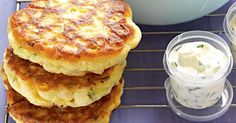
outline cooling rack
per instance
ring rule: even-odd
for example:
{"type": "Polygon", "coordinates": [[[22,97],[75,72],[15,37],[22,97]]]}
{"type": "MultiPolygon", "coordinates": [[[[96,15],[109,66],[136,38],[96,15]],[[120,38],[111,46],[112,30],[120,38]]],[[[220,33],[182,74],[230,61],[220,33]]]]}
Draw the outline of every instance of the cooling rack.
{"type": "MultiPolygon", "coordinates": [[[[223,20],[226,13],[230,5],[236,1],[232,0],[218,10],[197,20],[186,23],[168,26],[152,26],[138,25],[142,31],[142,38],[141,42],[138,47],[130,52],[127,59],[128,63],[124,73],[125,85],[121,104],[119,108],[115,112],[114,110],[110,123],[161,123],[165,122],[186,123],[190,122],[180,118],[171,111],[169,106],[168,106],[165,94],[164,83],[165,79],[169,76],[165,72],[162,65],[162,58],[166,47],[170,40],[180,33],[191,30],[204,30],[212,32],[218,35],[227,40],[223,30],[223,20]]],[[[211,123],[226,122],[224,121],[232,122],[236,121],[236,117],[232,115],[236,113],[236,99],[233,99],[230,110],[222,117],[211,122],[211,123]]],[[[228,78],[233,86],[234,91],[236,91],[236,70],[235,65],[232,72],[228,78]]],[[[25,7],[30,0],[16,0],[16,10],[19,10],[25,7]]],[[[14,123],[6,111],[5,116],[5,123],[14,123]]]]}

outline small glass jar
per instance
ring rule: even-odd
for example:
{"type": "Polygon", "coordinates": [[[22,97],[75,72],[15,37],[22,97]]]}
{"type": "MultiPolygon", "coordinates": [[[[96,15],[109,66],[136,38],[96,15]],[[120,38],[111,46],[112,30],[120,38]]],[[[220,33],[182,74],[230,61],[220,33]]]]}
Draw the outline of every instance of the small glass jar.
{"type": "Polygon", "coordinates": [[[181,34],[175,37],[168,45],[164,55],[163,62],[164,68],[170,77],[170,85],[172,94],[177,101],[182,105],[189,108],[198,109],[203,109],[211,106],[215,104],[221,97],[224,87],[226,78],[231,71],[233,66],[233,60],[232,55],[230,51],[230,49],[226,42],[220,37],[215,34],[209,32],[203,31],[190,31],[181,34]],[[193,42],[198,42],[200,41],[208,43],[217,49],[224,53],[227,58],[227,62],[225,67],[221,69],[217,72],[211,75],[202,77],[203,76],[192,76],[190,75],[177,70],[168,60],[169,56],[171,52],[175,47],[180,45],[183,44],[193,42]]]}
{"type": "Polygon", "coordinates": [[[234,60],[234,62],[236,62],[236,3],[235,3],[229,8],[224,20],[223,26],[225,33],[228,38],[230,42],[230,45],[232,53],[234,60]],[[233,23],[234,21],[235,23],[233,23]]]}

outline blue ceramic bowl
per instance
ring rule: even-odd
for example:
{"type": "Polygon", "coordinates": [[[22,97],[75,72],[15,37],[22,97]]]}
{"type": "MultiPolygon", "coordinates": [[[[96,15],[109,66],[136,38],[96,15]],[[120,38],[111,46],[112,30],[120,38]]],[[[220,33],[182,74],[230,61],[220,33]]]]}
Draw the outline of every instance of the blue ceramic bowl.
{"type": "Polygon", "coordinates": [[[230,0],[125,0],[131,5],[133,12],[134,21],[141,24],[154,25],[167,25],[181,23],[196,19],[208,14],[212,12],[222,6],[230,0]]]}

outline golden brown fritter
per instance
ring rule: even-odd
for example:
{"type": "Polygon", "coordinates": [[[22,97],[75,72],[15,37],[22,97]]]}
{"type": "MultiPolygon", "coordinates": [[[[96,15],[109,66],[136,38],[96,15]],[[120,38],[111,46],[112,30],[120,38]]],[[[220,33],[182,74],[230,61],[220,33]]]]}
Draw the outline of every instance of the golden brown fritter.
{"type": "Polygon", "coordinates": [[[132,13],[130,7],[126,2],[119,0],[40,0],[33,0],[26,8],[18,11],[9,17],[9,38],[10,44],[13,48],[15,54],[23,58],[42,65],[47,71],[55,73],[62,73],[68,75],[82,76],[87,72],[91,72],[99,74],[103,73],[104,70],[116,64],[125,59],[130,50],[137,46],[141,38],[141,33],[139,29],[132,21],[132,13]]]}
{"type": "Polygon", "coordinates": [[[120,103],[120,98],[122,94],[123,86],[123,82],[120,81],[120,83],[112,89],[111,93],[90,105],[88,106],[77,108],[73,108],[69,107],[65,108],[54,107],[48,108],[44,108],[37,106],[33,105],[27,101],[27,99],[22,96],[15,91],[11,88],[8,90],[7,95],[7,100],[8,106],[7,110],[13,118],[14,119],[19,123],[108,123],[110,118],[111,113],[120,103]]]}
{"type": "Polygon", "coordinates": [[[126,64],[125,61],[114,66],[104,71],[103,75],[92,74],[94,73],[89,73],[82,77],[76,76],[68,76],[61,74],[50,73],[46,71],[39,65],[23,59],[15,55],[14,54],[11,48],[8,48],[5,53],[4,60],[4,70],[8,78],[10,85],[19,93],[28,99],[33,104],[45,107],[49,107],[55,105],[64,107],[68,106],[75,107],[86,106],[101,98],[101,97],[107,95],[111,91],[112,87],[116,85],[119,80],[122,76],[123,70],[126,64]]]}

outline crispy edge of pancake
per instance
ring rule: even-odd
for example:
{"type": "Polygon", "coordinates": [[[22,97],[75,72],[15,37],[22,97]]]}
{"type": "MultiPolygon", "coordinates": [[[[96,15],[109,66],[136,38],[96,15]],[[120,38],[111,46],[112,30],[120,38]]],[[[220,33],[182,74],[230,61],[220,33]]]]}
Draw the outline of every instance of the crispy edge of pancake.
{"type": "Polygon", "coordinates": [[[90,104],[97,100],[99,100],[102,96],[106,95],[110,92],[112,88],[121,77],[123,72],[124,67],[126,66],[126,62],[121,63],[115,66],[114,67],[113,71],[110,76],[110,77],[107,81],[102,83],[100,81],[94,82],[98,84],[95,85],[90,87],[86,87],[82,89],[80,87],[79,89],[75,88],[73,89],[60,86],[56,88],[49,89],[48,91],[45,91],[37,87],[37,86],[32,78],[22,79],[21,76],[18,76],[17,71],[14,71],[13,67],[8,64],[9,56],[6,55],[7,51],[6,50],[4,57],[3,65],[10,84],[17,92],[21,94],[25,97],[33,104],[40,106],[46,107],[50,107],[54,105],[64,107],[68,106],[75,107],[85,106],[90,104]]]}
{"type": "MultiPolygon", "coordinates": [[[[133,27],[134,33],[134,35],[132,39],[126,42],[126,43],[121,51],[112,55],[110,55],[99,57],[92,57],[85,59],[79,58],[81,59],[75,60],[77,62],[68,61],[68,59],[65,60],[52,58],[51,56],[43,55],[42,53],[36,52],[26,47],[20,46],[20,45],[16,39],[12,34],[12,29],[9,23],[9,35],[8,35],[10,43],[14,50],[14,53],[23,58],[39,64],[43,66],[45,70],[46,70],[53,73],[62,73],[66,75],[70,75],[81,76],[85,75],[88,72],[90,72],[98,74],[102,74],[104,70],[116,64],[127,57],[129,51],[134,48],[139,44],[142,35],[140,30],[136,24],[132,21],[132,11],[130,7],[128,5],[128,11],[130,11],[130,16],[126,16],[125,18],[127,19],[127,24],[133,27]]],[[[9,21],[10,23],[10,18],[9,21]]]]}
{"type": "Polygon", "coordinates": [[[104,70],[117,64],[123,60],[125,60],[127,56],[129,51],[130,51],[130,47],[126,45],[122,50],[121,52],[115,55],[106,57],[94,58],[95,57],[85,60],[79,60],[76,62],[71,62],[61,59],[52,59],[49,57],[42,55],[38,54],[35,52],[29,51],[29,50],[17,45],[17,44],[18,43],[11,39],[13,37],[9,36],[10,44],[10,46],[15,50],[13,50],[16,55],[24,59],[26,59],[34,63],[37,63],[44,67],[43,68],[49,72],[54,73],[60,74],[60,73],[71,76],[84,76],[86,73],[91,72],[97,74],[101,74],[105,71],[104,70]]]}
{"type": "Polygon", "coordinates": [[[7,93],[7,99],[8,107],[7,109],[10,115],[16,122],[17,123],[27,123],[36,122],[61,123],[79,123],[109,123],[110,118],[112,111],[120,105],[120,98],[123,92],[124,80],[120,80],[119,84],[114,87],[113,88],[111,92],[111,93],[90,105],[85,107],[79,108],[67,108],[65,112],[62,111],[60,107],[51,107],[54,108],[52,113],[50,108],[45,108],[36,106],[27,101],[24,97],[19,94],[10,87],[8,87],[9,89],[7,93]],[[68,118],[70,114],[71,115],[77,114],[75,110],[81,110],[82,116],[81,114],[82,118],[78,116],[78,119],[76,116],[73,118],[65,119],[68,118]],[[39,114],[43,112],[45,113],[45,111],[49,114],[45,114],[37,119],[36,117],[41,115],[35,114],[33,113],[39,113],[39,114]],[[90,117],[87,117],[85,112],[88,107],[90,112],[88,113],[90,117]],[[66,112],[70,112],[70,110],[74,113],[69,114],[66,112]],[[59,116],[53,116],[53,114],[57,114],[59,116]],[[64,117],[63,116],[67,117],[62,121],[64,117]],[[69,120],[74,120],[72,121],[67,121],[69,120]],[[84,115],[85,118],[83,118],[84,115]]]}
{"type": "MultiPolygon", "coordinates": [[[[3,63],[0,69],[1,69],[0,75],[3,81],[3,84],[6,90],[9,91],[11,89],[12,89],[8,81],[7,76],[4,71],[3,67],[3,63]]],[[[13,118],[15,117],[10,116],[17,122],[15,123],[24,123],[20,121],[18,121],[15,119],[13,118]]],[[[11,115],[11,114],[10,113],[10,115],[11,115]]]]}
{"type": "Polygon", "coordinates": [[[0,75],[2,79],[3,83],[4,86],[6,90],[10,89],[7,87],[11,87],[10,86],[7,80],[7,76],[4,71],[3,67],[3,63],[0,68],[1,70],[0,71],[0,75]]]}

